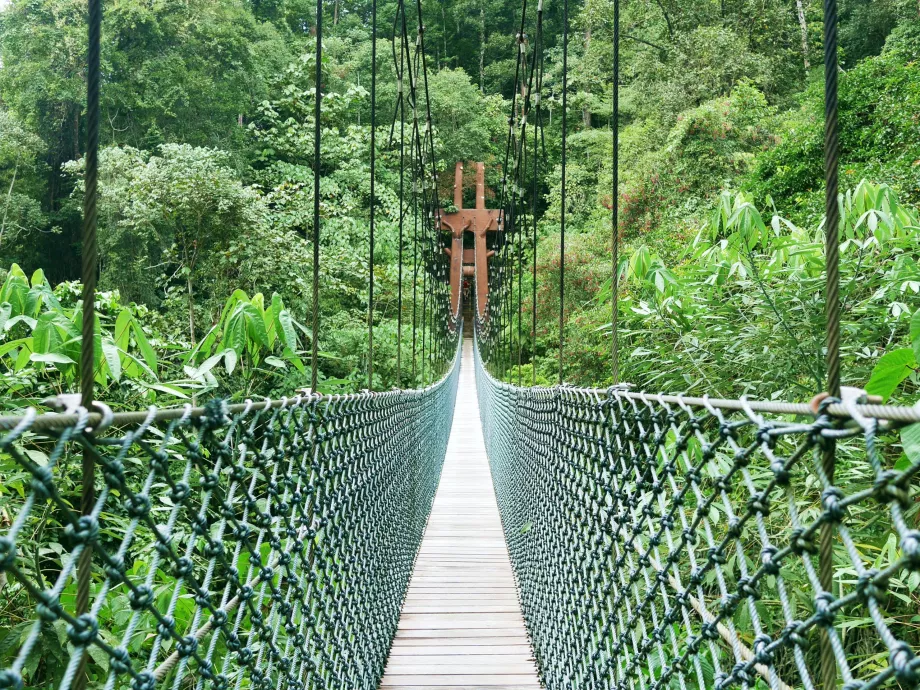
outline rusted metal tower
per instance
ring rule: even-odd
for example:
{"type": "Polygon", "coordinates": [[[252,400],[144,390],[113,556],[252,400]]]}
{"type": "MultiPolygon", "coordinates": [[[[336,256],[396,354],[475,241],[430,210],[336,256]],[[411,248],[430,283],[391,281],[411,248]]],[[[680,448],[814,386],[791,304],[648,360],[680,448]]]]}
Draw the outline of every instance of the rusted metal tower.
{"type": "Polygon", "coordinates": [[[454,205],[457,210],[452,213],[441,212],[440,217],[441,229],[450,231],[452,235],[452,246],[444,251],[451,257],[450,283],[451,287],[451,309],[456,314],[459,304],[463,277],[475,277],[478,308],[480,314],[485,314],[488,294],[488,259],[495,253],[487,248],[487,233],[497,231],[500,211],[487,209],[485,205],[485,176],[484,163],[477,161],[476,188],[476,209],[464,209],[463,204],[463,178],[464,166],[463,162],[457,162],[455,168],[454,205]],[[464,249],[464,235],[467,231],[474,236],[474,249],[464,249]]]}

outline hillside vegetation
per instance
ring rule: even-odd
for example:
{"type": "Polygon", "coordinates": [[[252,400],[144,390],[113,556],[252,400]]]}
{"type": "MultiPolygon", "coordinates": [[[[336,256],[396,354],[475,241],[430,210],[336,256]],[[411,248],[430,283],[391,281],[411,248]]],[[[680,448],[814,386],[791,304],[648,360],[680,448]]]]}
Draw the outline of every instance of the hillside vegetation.
{"type": "MultiPolygon", "coordinates": [[[[106,6],[103,43],[100,344],[97,368],[100,396],[118,405],[170,404],[204,395],[246,397],[283,394],[306,384],[310,361],[313,99],[315,5],[303,0],[127,0],[106,6]]],[[[822,119],[821,6],[816,0],[780,2],[659,0],[653,3],[622,2],[620,235],[624,243],[619,317],[623,379],[645,389],[807,399],[823,381],[822,119]]],[[[0,367],[7,409],[21,407],[77,385],[82,152],[85,147],[84,3],[79,0],[14,0],[0,15],[0,263],[8,269],[0,301],[0,367]]],[[[920,201],[920,9],[913,0],[841,1],[841,97],[845,383],[864,386],[882,356],[908,343],[919,291],[917,207],[920,201]]],[[[344,4],[337,0],[326,5],[323,122],[320,369],[323,391],[356,390],[366,381],[371,49],[370,3],[344,4]]],[[[611,1],[587,0],[571,9],[565,380],[602,387],[610,382],[611,1]]],[[[441,199],[449,199],[455,160],[484,160],[493,192],[500,189],[520,6],[504,0],[423,2],[441,199]]],[[[545,4],[545,163],[538,172],[538,329],[522,343],[524,361],[542,383],[554,382],[557,362],[561,127],[561,5],[545,4]]],[[[395,385],[399,151],[390,134],[397,93],[391,42],[396,2],[379,2],[375,388],[395,385]]],[[[409,279],[404,286],[402,351],[411,353],[413,301],[409,279]]],[[[917,386],[913,362],[891,394],[909,401],[917,386]]],[[[411,243],[406,242],[406,275],[413,275],[411,243]]],[[[413,381],[407,366],[401,384],[419,384],[420,366],[413,381]]]]}

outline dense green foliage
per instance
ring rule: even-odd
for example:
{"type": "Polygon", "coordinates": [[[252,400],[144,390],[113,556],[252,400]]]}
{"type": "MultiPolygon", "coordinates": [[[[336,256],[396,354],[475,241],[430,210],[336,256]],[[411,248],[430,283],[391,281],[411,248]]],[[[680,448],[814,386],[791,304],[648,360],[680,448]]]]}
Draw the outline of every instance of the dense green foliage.
{"type": "MultiPolygon", "coordinates": [[[[622,2],[620,233],[627,259],[620,310],[623,378],[641,387],[802,398],[814,393],[822,376],[820,234],[823,191],[820,2],[630,2],[622,2]],[[758,241],[737,239],[751,221],[769,229],[758,241]],[[757,361],[742,380],[732,372],[757,361]]],[[[235,347],[241,365],[215,368],[203,383],[189,373],[215,357],[238,290],[265,315],[281,302],[295,323],[307,324],[310,310],[315,7],[307,1],[129,0],[105,7],[100,250],[103,324],[127,310],[147,335],[160,369],[123,366],[124,378],[100,369],[110,399],[126,403],[137,394],[164,403],[214,387],[222,394],[268,394],[303,385],[302,365],[313,334],[303,326],[295,343],[263,342],[277,366],[235,347]]],[[[845,378],[862,386],[880,356],[906,338],[915,292],[912,209],[920,200],[920,100],[918,8],[913,0],[841,1],[841,119],[849,234],[843,256],[846,302],[845,378]],[[899,224],[892,237],[877,237],[878,228],[899,224]],[[902,219],[890,216],[889,205],[900,204],[902,219]],[[860,217],[875,208],[872,224],[860,217]]],[[[85,143],[84,4],[78,0],[15,0],[0,15],[0,262],[31,276],[37,269],[71,325],[76,317],[82,160],[85,143]]],[[[371,50],[370,5],[332,2],[326,8],[323,124],[320,369],[328,390],[359,388],[366,374],[371,50]]],[[[612,2],[590,0],[571,9],[565,379],[598,386],[609,382],[610,78],[612,2]]],[[[424,3],[431,101],[443,200],[449,197],[453,161],[485,160],[492,190],[500,188],[520,9],[515,1],[424,3]]],[[[397,92],[391,37],[396,2],[380,2],[379,7],[375,386],[395,384],[400,128],[393,121],[397,92]]],[[[545,383],[554,380],[557,360],[561,109],[561,5],[546,3],[545,161],[539,173],[538,332],[522,343],[524,359],[545,383]]],[[[73,386],[72,364],[34,361],[12,343],[34,336],[12,306],[3,339],[15,406],[73,386]]],[[[412,223],[406,223],[402,353],[412,352],[412,223]]],[[[533,32],[533,10],[524,27],[533,32]]]]}
{"type": "MultiPolygon", "coordinates": [[[[320,333],[311,332],[315,4],[305,0],[121,0],[105,3],[103,54],[99,318],[96,371],[99,398],[121,408],[170,405],[217,395],[235,400],[290,394],[309,382],[311,339],[318,338],[321,391],[357,390],[366,386],[369,269],[376,284],[374,388],[396,386],[400,125],[392,120],[398,93],[391,35],[397,2],[379,1],[376,262],[369,268],[371,3],[325,2],[323,133],[320,333]]],[[[611,0],[571,2],[564,378],[573,383],[602,386],[610,384],[611,205],[618,200],[623,259],[619,313],[622,379],[644,389],[806,401],[823,388],[823,172],[822,9],[819,0],[623,0],[619,190],[611,189],[611,0]]],[[[13,0],[0,13],[0,267],[0,384],[4,411],[77,389],[80,342],[80,234],[85,123],[85,0],[13,0]]],[[[920,350],[920,7],[915,0],[841,0],[842,263],[844,380],[901,403],[917,399],[920,350]]],[[[518,0],[422,0],[441,200],[449,201],[455,160],[485,160],[493,192],[500,188],[521,10],[518,0]]],[[[561,2],[544,2],[546,49],[544,165],[538,173],[537,333],[528,333],[533,297],[525,290],[523,360],[523,379],[554,384],[557,374],[561,133],[561,2]]],[[[411,324],[422,304],[423,284],[410,240],[417,222],[410,211],[406,221],[401,385],[425,382],[411,324]]],[[[869,561],[881,568],[898,557],[891,531],[871,525],[855,534],[869,561]]],[[[919,582],[898,583],[889,611],[915,627],[919,582]]],[[[862,464],[844,456],[837,480],[860,488],[867,475],[862,464]]],[[[917,427],[909,427],[892,465],[920,458],[917,427]]],[[[36,688],[52,676],[36,654],[22,674],[36,688]]],[[[6,661],[18,643],[16,628],[0,640],[0,661],[6,661]]],[[[18,621],[20,600],[0,604],[0,618],[18,621]]],[[[3,507],[26,480],[0,493],[0,521],[7,520],[3,507]]],[[[534,2],[524,29],[533,36],[534,2]]]]}

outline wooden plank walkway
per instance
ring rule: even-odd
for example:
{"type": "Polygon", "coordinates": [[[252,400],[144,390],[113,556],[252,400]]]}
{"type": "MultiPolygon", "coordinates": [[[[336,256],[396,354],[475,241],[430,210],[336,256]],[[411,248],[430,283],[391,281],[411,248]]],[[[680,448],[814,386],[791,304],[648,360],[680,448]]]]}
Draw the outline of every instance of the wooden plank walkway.
{"type": "Polygon", "coordinates": [[[471,340],[464,341],[457,403],[442,476],[414,571],[381,688],[434,688],[438,690],[474,690],[480,688],[504,690],[536,690],[540,687],[517,596],[490,475],[479,416],[471,340]]]}

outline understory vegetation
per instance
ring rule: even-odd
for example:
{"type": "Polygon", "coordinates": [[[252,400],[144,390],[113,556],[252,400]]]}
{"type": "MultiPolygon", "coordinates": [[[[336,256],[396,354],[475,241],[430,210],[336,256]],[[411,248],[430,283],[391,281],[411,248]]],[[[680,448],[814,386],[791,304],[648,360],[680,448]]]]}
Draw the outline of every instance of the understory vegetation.
{"type": "MultiPolygon", "coordinates": [[[[376,262],[369,269],[371,2],[327,0],[323,52],[322,164],[313,171],[315,4],[312,0],[123,0],[105,3],[99,213],[100,274],[95,372],[98,398],[118,409],[287,396],[308,385],[315,337],[321,393],[351,392],[367,387],[368,283],[375,281],[373,388],[429,384],[422,346],[423,262],[412,239],[419,220],[407,205],[404,242],[399,246],[400,126],[393,118],[399,93],[391,39],[397,1],[378,0],[376,262]],[[313,174],[320,176],[320,330],[312,332],[313,174]],[[403,294],[398,292],[402,248],[403,294]]],[[[564,325],[559,333],[562,100],[562,5],[545,2],[544,160],[535,176],[537,241],[537,294],[523,293],[522,363],[507,379],[556,384],[561,341],[566,383],[603,388],[611,384],[611,207],[618,203],[620,373],[637,390],[805,402],[824,389],[824,302],[822,5],[818,0],[623,0],[619,188],[612,189],[611,141],[612,0],[571,2],[564,325]]],[[[81,228],[85,147],[85,0],[12,0],[0,13],[0,398],[6,414],[79,389],[81,228]]],[[[843,382],[900,404],[915,404],[920,387],[920,8],[915,0],[841,0],[841,261],[843,382]]],[[[448,205],[456,160],[486,162],[489,208],[499,205],[521,6],[514,0],[423,0],[439,198],[448,205]]],[[[46,634],[46,654],[32,656],[21,673],[28,687],[56,686],[67,643],[64,628],[46,634]]],[[[916,572],[894,581],[886,613],[917,643],[920,580],[916,572]]],[[[858,514],[867,526],[854,532],[867,563],[881,570],[900,557],[895,531],[858,514]]],[[[28,620],[22,589],[0,602],[0,666],[13,658],[28,620]]],[[[0,457],[0,527],[11,524],[9,506],[28,492],[28,475],[6,455],[0,457]]],[[[886,460],[900,470],[920,460],[920,432],[915,425],[888,439],[886,460]]],[[[870,469],[858,451],[841,453],[837,478],[851,493],[871,486],[870,469]]],[[[68,550],[52,541],[34,553],[37,577],[68,550]]],[[[76,505],[78,458],[67,458],[72,475],[61,492],[76,505]]],[[[36,544],[43,529],[64,531],[51,515],[31,525],[36,544]]],[[[102,621],[119,625],[126,605],[119,598],[102,621]]],[[[858,649],[865,621],[856,620],[848,649],[858,649]]],[[[841,560],[834,582],[851,582],[856,577],[841,560]]],[[[906,517],[916,530],[920,506],[915,497],[906,517]]],[[[878,669],[888,662],[868,655],[859,662],[878,669]]],[[[177,620],[191,617],[191,600],[183,600],[177,620]]],[[[802,512],[817,515],[819,498],[802,512]]]]}

